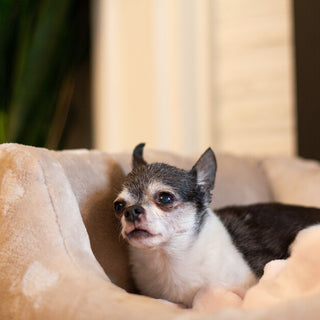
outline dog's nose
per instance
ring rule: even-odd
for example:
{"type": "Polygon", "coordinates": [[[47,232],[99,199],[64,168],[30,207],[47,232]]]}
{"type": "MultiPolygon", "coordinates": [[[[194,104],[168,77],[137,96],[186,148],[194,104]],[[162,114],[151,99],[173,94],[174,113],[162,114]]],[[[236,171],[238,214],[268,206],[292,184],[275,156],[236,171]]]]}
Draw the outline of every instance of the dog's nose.
{"type": "Polygon", "coordinates": [[[145,211],[143,207],[138,205],[134,205],[127,208],[124,214],[127,221],[133,222],[139,219],[140,215],[144,214],[145,211]]]}

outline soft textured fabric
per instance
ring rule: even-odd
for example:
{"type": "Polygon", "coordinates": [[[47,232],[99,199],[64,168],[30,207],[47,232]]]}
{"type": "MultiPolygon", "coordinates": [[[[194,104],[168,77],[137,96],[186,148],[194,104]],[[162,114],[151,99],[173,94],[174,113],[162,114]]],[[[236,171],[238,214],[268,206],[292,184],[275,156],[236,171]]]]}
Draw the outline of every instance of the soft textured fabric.
{"type": "MultiPolygon", "coordinates": [[[[131,153],[112,155],[97,151],[80,150],[59,152],[13,144],[2,144],[0,148],[0,319],[127,319],[176,319],[285,319],[318,318],[320,306],[320,256],[317,249],[320,245],[320,232],[317,227],[304,231],[295,241],[292,256],[284,262],[272,262],[267,268],[264,276],[258,284],[251,289],[239,304],[218,308],[214,311],[202,310],[184,310],[150,298],[127,293],[133,289],[130,275],[126,245],[119,236],[119,225],[113,214],[112,201],[119,190],[124,176],[130,169],[131,153]]],[[[258,159],[241,158],[229,155],[218,155],[218,171],[212,206],[219,207],[231,204],[243,204],[276,200],[291,203],[320,206],[318,194],[320,189],[320,167],[318,163],[295,158],[289,159],[278,158],[258,159]]],[[[161,152],[146,150],[146,161],[164,161],[190,170],[196,158],[186,158],[161,152]]]]}

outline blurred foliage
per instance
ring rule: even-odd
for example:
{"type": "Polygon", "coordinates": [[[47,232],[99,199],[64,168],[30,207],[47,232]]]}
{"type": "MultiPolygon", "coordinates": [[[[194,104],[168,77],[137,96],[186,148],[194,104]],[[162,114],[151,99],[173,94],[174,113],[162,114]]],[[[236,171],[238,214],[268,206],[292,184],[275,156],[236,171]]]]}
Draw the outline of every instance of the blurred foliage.
{"type": "Polygon", "coordinates": [[[7,142],[15,142],[37,146],[48,146],[48,141],[56,136],[54,144],[58,145],[64,126],[73,93],[76,70],[89,56],[89,5],[89,1],[77,0],[0,0],[0,143],[7,142]]]}

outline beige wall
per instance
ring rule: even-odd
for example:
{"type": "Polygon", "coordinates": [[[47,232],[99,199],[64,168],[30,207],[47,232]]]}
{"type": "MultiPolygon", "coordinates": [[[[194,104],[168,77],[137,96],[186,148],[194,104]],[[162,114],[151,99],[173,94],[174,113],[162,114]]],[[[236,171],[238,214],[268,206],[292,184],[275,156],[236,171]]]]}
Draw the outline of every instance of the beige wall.
{"type": "Polygon", "coordinates": [[[290,15],[289,0],[130,0],[94,0],[93,101],[95,110],[94,121],[96,148],[112,152],[131,148],[139,142],[147,142],[148,146],[186,154],[200,152],[210,144],[217,150],[225,150],[238,153],[271,154],[294,154],[294,130],[290,15]]]}
{"type": "Polygon", "coordinates": [[[216,143],[219,149],[242,153],[267,154],[295,154],[295,129],[293,91],[293,75],[291,17],[290,0],[216,0],[214,4],[215,17],[213,41],[215,46],[213,74],[215,78],[214,97],[216,112],[216,143]]]}

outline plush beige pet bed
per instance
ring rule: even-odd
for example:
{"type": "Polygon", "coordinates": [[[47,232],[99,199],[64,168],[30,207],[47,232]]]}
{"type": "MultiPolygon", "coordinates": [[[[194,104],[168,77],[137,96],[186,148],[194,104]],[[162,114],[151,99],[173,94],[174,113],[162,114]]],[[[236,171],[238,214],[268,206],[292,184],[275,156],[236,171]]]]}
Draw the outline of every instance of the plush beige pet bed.
{"type": "MultiPolygon", "coordinates": [[[[112,202],[124,176],[130,169],[131,154],[111,155],[102,152],[81,150],[57,152],[13,144],[2,144],[0,148],[0,319],[199,319],[320,319],[320,227],[314,227],[299,234],[292,250],[292,255],[288,260],[269,264],[260,282],[249,290],[243,301],[234,305],[224,296],[217,297],[219,310],[206,312],[204,305],[198,306],[197,310],[183,310],[150,298],[128,293],[132,288],[125,245],[119,237],[119,225],[113,215],[112,202]]],[[[218,154],[218,170],[213,207],[220,207],[225,205],[272,201],[300,204],[320,207],[320,165],[315,162],[294,158],[249,159],[218,154]]],[[[193,160],[146,149],[147,161],[164,161],[186,168],[192,168],[193,160]]]]}

